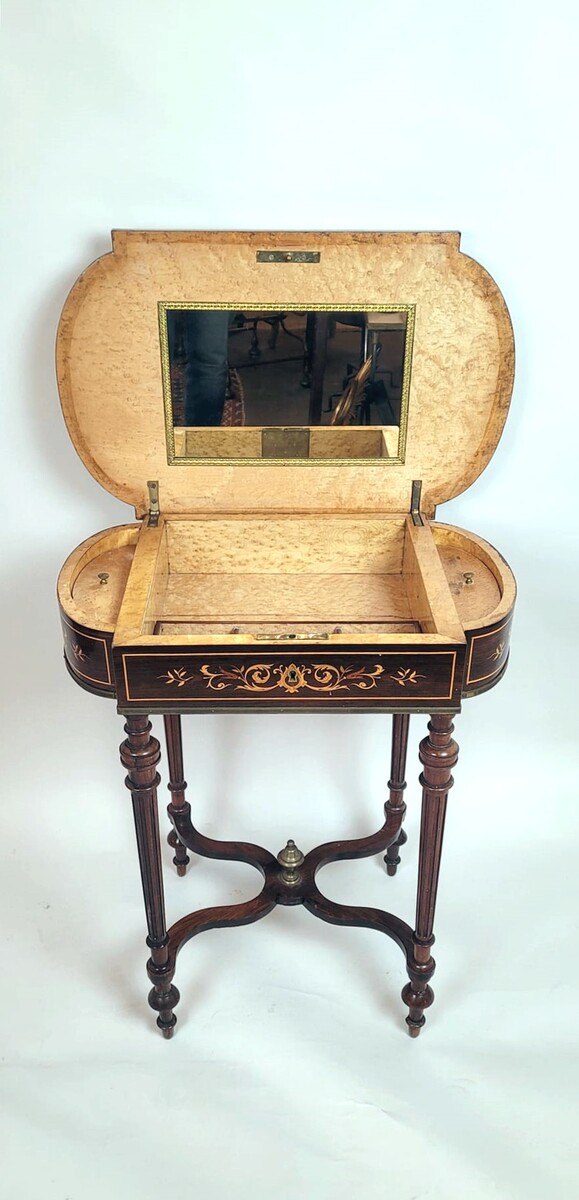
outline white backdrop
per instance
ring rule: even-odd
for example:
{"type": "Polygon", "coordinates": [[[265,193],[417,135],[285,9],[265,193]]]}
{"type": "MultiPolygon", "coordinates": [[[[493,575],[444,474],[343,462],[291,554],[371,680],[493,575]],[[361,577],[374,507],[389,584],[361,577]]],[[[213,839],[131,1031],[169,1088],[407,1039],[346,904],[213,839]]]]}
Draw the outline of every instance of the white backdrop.
{"type": "MultiPolygon", "coordinates": [[[[2,809],[3,923],[2,1099],[10,1138],[2,1169],[10,1200],[177,1197],[316,1197],[542,1200],[551,1190],[561,1200],[577,1194],[571,1106],[576,1057],[576,679],[577,560],[576,235],[577,7],[571,0],[487,3],[296,0],[291,4],[126,0],[8,0],[6,18],[5,254],[2,451],[5,749],[2,809]],[[517,335],[518,371],[510,419],[493,463],[469,493],[438,511],[440,517],[472,529],[498,546],[519,575],[520,592],[509,672],[497,691],[467,705],[455,724],[462,753],[451,798],[437,920],[437,998],[418,1043],[404,1034],[403,961],[396,947],[368,932],[333,930],[298,910],[281,910],[247,931],[212,932],[185,949],[175,979],[182,992],[176,1039],[162,1042],[146,1004],[144,927],[129,804],[115,750],[123,731],[113,705],[79,692],[64,673],[54,591],[55,574],[69,551],[93,531],[131,518],[128,510],[101,490],[77,460],[59,413],[52,348],[61,304],[80,269],[109,246],[110,228],[461,229],[464,249],[490,269],[507,298],[517,335]]],[[[388,769],[386,717],[221,717],[186,722],[189,792],[202,827],[216,836],[249,837],[277,850],[292,835],[304,849],[328,837],[355,836],[379,825],[388,769]]],[[[322,886],[338,899],[390,908],[412,922],[420,797],[413,781],[403,868],[389,881],[374,861],[328,867],[322,886]]],[[[198,863],[184,881],[167,873],[167,916],[253,894],[256,876],[249,868],[198,863]]],[[[424,726],[415,718],[411,752],[424,726]]]]}

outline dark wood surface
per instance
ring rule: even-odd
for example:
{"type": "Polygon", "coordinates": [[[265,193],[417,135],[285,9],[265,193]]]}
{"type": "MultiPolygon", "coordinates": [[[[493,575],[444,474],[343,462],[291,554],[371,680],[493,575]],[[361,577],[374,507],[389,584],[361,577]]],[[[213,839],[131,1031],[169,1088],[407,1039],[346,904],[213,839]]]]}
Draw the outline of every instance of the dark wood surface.
{"type": "Polygon", "coordinates": [[[116,689],[112,657],[112,632],[94,629],[81,625],[68,616],[60,609],[61,622],[63,635],[65,660],[70,673],[80,685],[91,691],[97,690],[103,694],[115,695],[116,689]]]}
{"type": "MultiPolygon", "coordinates": [[[[402,822],[406,812],[406,806],[403,799],[406,786],[405,778],[408,737],[410,716],[406,714],[395,714],[392,719],[391,777],[388,783],[389,798],[386,804],[386,811],[400,814],[402,822]]],[[[388,848],[384,859],[389,876],[394,876],[400,861],[399,849],[407,842],[406,832],[401,828],[397,838],[388,848]]]]}
{"type": "Polygon", "coordinates": [[[431,717],[428,736],[420,744],[419,757],[424,769],[420,777],[423,793],[421,821],[414,958],[408,965],[410,982],[403,990],[402,997],[409,1007],[407,1023],[411,1036],[417,1037],[425,1021],[424,1010],[432,1004],[435,995],[429,985],[436,965],[429,951],[434,941],[433,930],[448,793],[454,782],[451,772],[458,759],[458,746],[452,739],[453,725],[451,717],[438,714],[431,717]]]}
{"type": "MultiPolygon", "coordinates": [[[[165,714],[164,721],[169,777],[168,789],[171,795],[171,800],[168,811],[171,819],[185,804],[185,790],[187,785],[184,779],[181,721],[179,714],[165,714]]],[[[185,876],[190,859],[186,848],[179,839],[174,827],[168,835],[168,842],[175,851],[173,862],[176,867],[178,875],[185,876]]]]}
{"type": "Polygon", "coordinates": [[[166,647],[115,647],[114,656],[119,711],[196,712],[239,709],[291,711],[305,707],[316,711],[359,710],[393,711],[400,710],[430,712],[439,708],[447,711],[459,709],[465,645],[437,646],[425,649],[411,646],[389,651],[379,647],[336,647],[305,651],[296,646],[257,652],[251,648],[217,654],[214,647],[192,651],[189,646],[168,651],[166,647]]]}
{"type": "Polygon", "coordinates": [[[467,652],[465,661],[464,694],[478,694],[493,686],[503,674],[507,664],[513,615],[512,611],[506,619],[477,631],[467,634],[467,652]]]}
{"type": "MultiPolygon", "coordinates": [[[[346,709],[369,707],[386,712],[409,706],[412,712],[433,712],[437,703],[458,711],[461,699],[486,692],[500,681],[507,667],[513,614],[504,621],[466,633],[466,648],[459,648],[453,673],[451,657],[436,663],[427,652],[406,651],[398,654],[399,663],[388,663],[379,645],[373,650],[370,672],[378,665],[385,667],[382,678],[369,676],[367,688],[360,688],[348,672],[368,669],[367,649],[363,661],[356,649],[325,650],[319,655],[296,653],[296,648],[282,656],[277,648],[273,656],[244,651],[242,663],[227,650],[216,655],[214,646],[196,654],[192,664],[190,646],[168,653],[153,645],[145,656],[142,649],[118,648],[113,656],[113,633],[83,626],[61,613],[65,659],[70,674],[86,691],[118,698],[120,711],[162,712],[174,705],[177,711],[234,711],[242,702],[247,711],[258,711],[265,707],[285,712],[302,706],[311,711],[335,711],[338,698],[346,709]],[[282,680],[284,668],[293,664],[296,669],[311,667],[313,661],[347,672],[330,693],[315,689],[316,678],[304,677],[303,685],[290,692],[286,683],[270,690],[269,685],[282,680]],[[271,672],[262,691],[251,688],[251,669],[267,664],[271,672]],[[405,671],[424,677],[415,684],[405,681],[405,671]],[[201,666],[207,666],[210,674],[201,674],[201,666]],[[173,685],[168,679],[177,675],[173,685]],[[413,663],[405,656],[413,654],[413,663]]],[[[454,655],[457,648],[435,648],[430,654],[454,655]]]]}
{"type": "Polygon", "coordinates": [[[382,827],[367,837],[327,842],[303,854],[289,841],[296,863],[290,867],[283,851],[277,856],[257,844],[208,838],[194,826],[189,802],[185,800],[181,724],[179,714],[167,714],[165,720],[171,801],[167,810],[174,828],[175,866],[183,874],[188,861],[187,850],[208,858],[246,863],[257,869],[263,880],[260,891],[247,902],[208,907],[185,915],[167,930],[165,918],[157,805],[159,743],[151,734],[151,725],[146,716],[129,715],[125,727],[127,737],[121,747],[121,759],[128,772],[126,782],[131,792],[151,957],[146,967],[153,986],[148,1002],[158,1014],[157,1023],[165,1037],[171,1037],[176,1021],[174,1010],[180,995],[172,983],[178,954],[186,943],[203,931],[251,924],[267,915],[277,905],[303,905],[311,914],[331,924],[375,929],[395,941],[404,953],[410,981],[401,994],[410,1011],[406,1021],[412,1037],[418,1035],[424,1023],[424,1010],[432,1003],[433,994],[429,984],[435,965],[430,952],[433,941],[433,928],[447,796],[452,783],[451,769],[457,761],[457,745],[452,739],[452,717],[434,713],[429,724],[429,735],[420,744],[423,796],[415,931],[396,915],[380,909],[342,904],[328,898],[319,888],[317,877],[323,866],[336,861],[367,857],[386,851],[387,870],[393,875],[399,862],[404,805],[405,771],[409,715],[394,714],[392,729],[391,774],[382,827]]]}
{"type": "Polygon", "coordinates": [[[149,995],[149,1004],[158,1013],[157,1024],[166,1038],[171,1037],[176,1020],[173,1011],[180,995],[172,983],[174,963],[169,956],[169,941],[166,928],[157,806],[157,788],[160,781],[156,768],[160,758],[159,742],[151,734],[151,724],[144,716],[129,716],[125,725],[126,739],[120,746],[121,761],[127,772],[126,785],[132,793],[134,819],[148,932],[147,944],[151,950],[151,957],[147,965],[147,972],[154,986],[149,995]]]}

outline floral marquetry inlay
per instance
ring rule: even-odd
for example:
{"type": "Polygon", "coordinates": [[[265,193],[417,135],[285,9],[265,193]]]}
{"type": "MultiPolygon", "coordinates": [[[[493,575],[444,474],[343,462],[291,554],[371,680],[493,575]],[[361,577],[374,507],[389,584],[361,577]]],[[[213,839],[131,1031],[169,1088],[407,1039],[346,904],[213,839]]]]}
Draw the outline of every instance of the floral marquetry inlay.
{"type": "Polygon", "coordinates": [[[468,687],[477,686],[490,680],[496,680],[500,672],[504,669],[508,657],[510,636],[510,617],[498,627],[482,633],[473,635],[468,661],[466,681],[468,687]]]}
{"type": "Polygon", "coordinates": [[[497,662],[501,657],[505,649],[506,641],[500,641],[497,645],[493,652],[488,656],[490,661],[494,661],[497,662]]]}
{"type": "Polygon", "coordinates": [[[406,669],[400,669],[394,674],[390,675],[390,678],[396,682],[399,686],[403,688],[407,685],[418,685],[419,681],[425,678],[425,676],[418,674],[416,670],[406,669]]]}
{"type": "Polygon", "coordinates": [[[187,675],[186,669],[182,667],[178,668],[172,668],[158,678],[163,679],[167,685],[175,684],[179,687],[183,687],[186,683],[195,678],[195,675],[187,675]]]}
{"type": "Polygon", "coordinates": [[[166,702],[168,707],[213,706],[220,700],[228,706],[266,702],[270,705],[305,706],[336,708],[341,702],[344,707],[379,706],[391,702],[396,707],[454,700],[462,662],[457,660],[457,651],[438,650],[429,654],[406,651],[397,652],[376,650],[345,653],[336,661],[326,647],[319,657],[293,647],[291,652],[272,653],[270,658],[251,651],[247,655],[234,650],[213,656],[210,651],[155,654],[124,652],[122,656],[122,678],[128,703],[166,702]]]}

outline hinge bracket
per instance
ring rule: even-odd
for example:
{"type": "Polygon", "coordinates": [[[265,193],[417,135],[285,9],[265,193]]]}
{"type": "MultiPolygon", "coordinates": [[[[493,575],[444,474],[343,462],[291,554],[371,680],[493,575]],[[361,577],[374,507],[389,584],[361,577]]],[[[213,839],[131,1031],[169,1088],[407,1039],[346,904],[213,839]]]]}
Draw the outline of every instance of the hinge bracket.
{"type": "Polygon", "coordinates": [[[158,481],[148,481],[147,485],[149,496],[149,504],[148,523],[149,527],[158,527],[160,513],[159,498],[159,488],[158,481]]]}
{"type": "Polygon", "coordinates": [[[410,512],[414,526],[423,526],[424,522],[420,512],[422,480],[413,480],[412,486],[410,512]]]}

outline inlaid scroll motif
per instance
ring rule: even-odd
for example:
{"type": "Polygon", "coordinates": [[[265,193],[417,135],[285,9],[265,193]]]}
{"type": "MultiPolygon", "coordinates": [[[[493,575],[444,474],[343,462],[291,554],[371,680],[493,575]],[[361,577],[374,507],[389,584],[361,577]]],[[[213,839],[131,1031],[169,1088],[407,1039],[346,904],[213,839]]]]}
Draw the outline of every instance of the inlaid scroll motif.
{"type": "MultiPolygon", "coordinates": [[[[210,648],[195,653],[182,648],[172,653],[147,653],[140,650],[119,652],[116,673],[126,689],[121,698],[123,703],[167,703],[168,707],[219,706],[219,700],[231,708],[241,705],[291,706],[309,704],[315,707],[375,707],[392,703],[393,708],[427,702],[435,704],[455,700],[462,677],[463,655],[455,649],[425,652],[412,650],[384,651],[375,648],[335,656],[326,648],[314,654],[294,647],[286,652],[270,651],[267,656],[248,648],[242,652],[226,649],[214,654],[210,648]]],[[[490,654],[491,647],[483,642],[484,654],[490,654]]]]}
{"type": "Polygon", "coordinates": [[[299,664],[275,665],[271,663],[262,663],[246,666],[231,665],[227,668],[214,669],[206,664],[201,666],[201,674],[206,678],[209,690],[221,691],[230,688],[256,694],[273,691],[280,688],[290,694],[305,690],[318,693],[327,693],[337,691],[348,691],[355,688],[361,691],[371,690],[376,687],[376,681],[383,673],[384,668],[379,663],[371,667],[359,667],[355,665],[344,667],[327,664],[299,664]]]}

